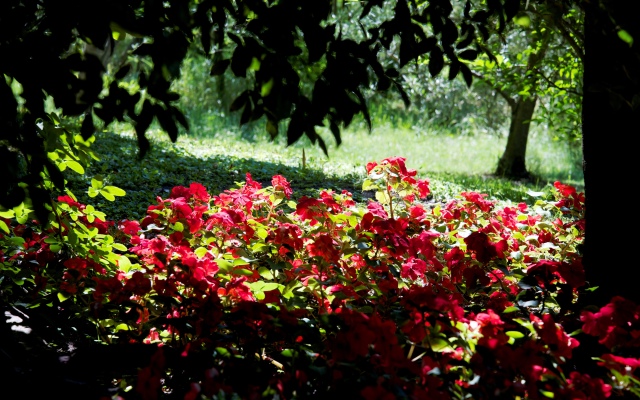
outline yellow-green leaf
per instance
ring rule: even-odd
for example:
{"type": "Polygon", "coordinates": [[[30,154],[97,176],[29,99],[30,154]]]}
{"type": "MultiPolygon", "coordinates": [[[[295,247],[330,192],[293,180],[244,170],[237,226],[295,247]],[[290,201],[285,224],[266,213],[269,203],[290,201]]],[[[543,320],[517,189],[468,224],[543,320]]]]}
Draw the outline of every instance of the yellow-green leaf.
{"type": "Polygon", "coordinates": [[[65,163],[68,168],[79,174],[83,174],[86,172],[85,171],[82,165],[79,163],[75,161],[71,160],[67,160],[65,163]]]}
{"type": "Polygon", "coordinates": [[[63,302],[70,298],[70,295],[67,294],[62,292],[58,292],[57,295],[58,298],[60,302],[63,302]]]}
{"type": "Polygon", "coordinates": [[[104,187],[104,191],[105,190],[111,194],[115,196],[125,196],[126,194],[126,192],[122,189],[118,187],[114,186],[108,186],[104,187]]]}
{"type": "Polygon", "coordinates": [[[621,40],[622,40],[630,46],[632,46],[634,41],[633,37],[626,31],[621,29],[621,30],[618,31],[618,35],[621,40]]]}
{"type": "Polygon", "coordinates": [[[14,217],[15,216],[15,212],[12,210],[7,210],[3,211],[0,211],[0,217],[3,218],[7,218],[9,219],[14,217]]]}
{"type": "Polygon", "coordinates": [[[106,199],[109,201],[114,201],[115,199],[114,195],[109,192],[105,190],[100,190],[100,194],[106,199]]]}

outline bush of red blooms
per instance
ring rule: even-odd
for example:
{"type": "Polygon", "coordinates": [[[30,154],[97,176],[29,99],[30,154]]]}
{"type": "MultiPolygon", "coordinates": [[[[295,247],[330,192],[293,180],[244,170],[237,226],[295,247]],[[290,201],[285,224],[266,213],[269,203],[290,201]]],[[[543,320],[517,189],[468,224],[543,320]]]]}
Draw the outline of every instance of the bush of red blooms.
{"type": "Polygon", "coordinates": [[[1,300],[16,310],[46,310],[33,316],[47,316],[62,334],[28,327],[28,321],[13,322],[15,335],[47,337],[47,346],[73,358],[85,346],[131,350],[131,361],[108,362],[109,352],[94,360],[97,373],[86,381],[101,389],[103,398],[125,399],[298,398],[339,396],[343,398],[384,399],[507,399],[526,398],[601,399],[640,394],[640,307],[618,296],[602,308],[584,308],[578,299],[589,287],[586,283],[579,248],[584,236],[584,195],[558,181],[553,192],[536,194],[536,203],[498,206],[480,193],[466,192],[442,205],[425,201],[430,192],[428,180],[419,179],[400,156],[367,165],[369,176],[362,189],[376,191],[375,200],[359,207],[348,192],[322,191],[318,197],[291,201],[292,188],[283,176],[274,176],[270,187],[263,187],[247,173],[244,185],[212,197],[201,184],[173,188],[168,198],[158,198],[141,221],[108,222],[103,214],[68,197],[57,198],[54,217],[46,227],[21,216],[20,212],[4,213],[0,229],[1,300]]]}

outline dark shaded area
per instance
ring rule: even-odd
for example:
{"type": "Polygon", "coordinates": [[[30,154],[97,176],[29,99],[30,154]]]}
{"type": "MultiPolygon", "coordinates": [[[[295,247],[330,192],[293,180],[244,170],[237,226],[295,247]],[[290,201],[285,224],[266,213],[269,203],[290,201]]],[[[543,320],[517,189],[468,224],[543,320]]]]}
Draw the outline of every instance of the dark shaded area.
{"type": "Polygon", "coordinates": [[[156,203],[156,196],[166,198],[174,186],[189,186],[193,181],[204,185],[212,196],[237,187],[237,182],[244,183],[247,172],[265,187],[271,185],[271,180],[274,175],[282,175],[291,182],[294,199],[304,196],[317,196],[319,189],[329,189],[337,191],[347,190],[353,194],[354,200],[361,202],[371,196],[361,191],[362,177],[354,175],[340,177],[327,175],[321,170],[297,167],[245,158],[232,157],[222,154],[204,158],[194,156],[168,143],[153,143],[149,151],[142,160],[137,158],[138,151],[136,141],[114,133],[104,132],[97,134],[98,140],[93,146],[100,160],[92,162],[83,176],[70,172],[66,174],[69,188],[78,198],[81,203],[94,205],[97,209],[106,213],[108,218],[114,220],[143,218],[148,206],[156,203]],[[101,197],[90,198],[86,192],[91,183],[91,177],[101,173],[111,185],[118,186],[127,192],[126,196],[113,202],[108,201],[101,197]]]}

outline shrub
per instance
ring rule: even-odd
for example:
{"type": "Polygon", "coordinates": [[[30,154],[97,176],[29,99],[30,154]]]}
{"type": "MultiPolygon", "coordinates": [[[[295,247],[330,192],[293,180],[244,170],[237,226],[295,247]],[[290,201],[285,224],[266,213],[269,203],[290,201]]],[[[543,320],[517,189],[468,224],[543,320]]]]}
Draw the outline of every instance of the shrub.
{"type": "Polygon", "coordinates": [[[602,309],[583,309],[579,298],[587,289],[579,249],[584,237],[584,195],[557,181],[554,193],[531,193],[539,198],[532,207],[523,203],[499,207],[480,193],[466,192],[444,204],[424,203],[430,183],[405,166],[405,158],[395,157],[367,165],[368,177],[362,189],[375,191],[375,200],[359,208],[347,192],[322,191],[319,196],[291,201],[291,187],[284,176],[273,176],[272,185],[264,188],[248,174],[243,185],[212,197],[201,183],[175,187],[167,198],[158,198],[141,221],[106,222],[105,216],[67,196],[58,199],[55,219],[46,227],[12,211],[1,214],[1,295],[12,322],[11,339],[23,346],[40,341],[39,350],[69,355],[60,377],[92,388],[91,395],[126,399],[297,398],[337,396],[368,399],[419,398],[605,398],[622,393],[640,394],[637,375],[640,308],[624,298],[615,298],[602,309]]]}

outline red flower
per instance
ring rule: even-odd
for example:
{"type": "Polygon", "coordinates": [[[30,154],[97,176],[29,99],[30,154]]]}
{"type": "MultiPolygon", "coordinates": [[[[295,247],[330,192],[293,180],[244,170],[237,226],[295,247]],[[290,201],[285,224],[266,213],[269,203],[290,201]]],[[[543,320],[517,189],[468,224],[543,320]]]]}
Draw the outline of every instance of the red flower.
{"type": "Polygon", "coordinates": [[[338,247],[331,236],[325,233],[321,233],[314,237],[313,237],[311,242],[307,244],[306,248],[308,252],[311,257],[320,256],[322,257],[330,263],[337,262],[340,257],[340,252],[338,247]]]}
{"type": "Polygon", "coordinates": [[[494,243],[492,242],[487,234],[482,232],[474,232],[464,239],[468,249],[475,254],[477,260],[483,263],[487,263],[497,257],[503,257],[505,252],[508,248],[508,243],[504,240],[494,243]]]}
{"type": "Polygon", "coordinates": [[[206,187],[205,187],[201,184],[196,182],[192,182],[189,188],[189,193],[192,198],[198,201],[203,202],[207,202],[210,200],[210,196],[207,191],[206,187]]]}
{"type": "Polygon", "coordinates": [[[605,384],[601,378],[593,378],[586,374],[582,374],[576,371],[572,371],[567,379],[568,387],[562,390],[562,398],[568,399],[603,400],[611,396],[612,389],[611,385],[605,384]]]}
{"type": "Polygon", "coordinates": [[[280,175],[275,175],[272,179],[272,185],[275,191],[282,192],[284,193],[288,200],[293,192],[291,188],[290,184],[286,179],[286,178],[280,175]]]}
{"type": "Polygon", "coordinates": [[[543,315],[542,320],[532,314],[531,315],[531,319],[537,332],[544,343],[548,346],[552,353],[566,359],[571,359],[573,349],[579,346],[579,342],[566,334],[561,326],[555,323],[551,314],[547,314],[543,315]]]}
{"type": "Polygon", "coordinates": [[[410,257],[408,261],[402,264],[401,277],[408,279],[415,280],[424,277],[427,267],[427,265],[425,261],[421,259],[413,257],[410,257]]]}
{"type": "Polygon", "coordinates": [[[118,227],[122,232],[128,235],[136,235],[141,229],[139,221],[122,220],[118,226],[118,227]]]}
{"type": "Polygon", "coordinates": [[[611,354],[605,354],[600,357],[603,361],[598,362],[598,365],[605,367],[609,369],[617,371],[623,374],[633,374],[636,368],[640,367],[640,359],[632,358],[627,358],[618,356],[611,354]]]}
{"type": "Polygon", "coordinates": [[[423,198],[427,197],[430,193],[429,182],[426,178],[422,180],[418,179],[416,185],[417,188],[419,193],[419,198],[423,198]]]}
{"type": "Polygon", "coordinates": [[[468,201],[473,203],[479,207],[483,212],[489,212],[494,207],[495,203],[491,201],[484,200],[484,197],[488,197],[486,194],[482,194],[475,192],[462,192],[461,195],[468,201]]]}

